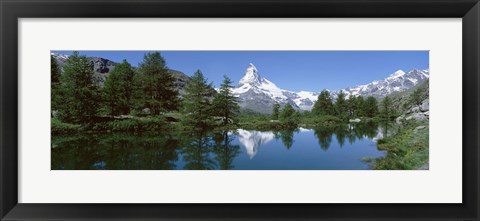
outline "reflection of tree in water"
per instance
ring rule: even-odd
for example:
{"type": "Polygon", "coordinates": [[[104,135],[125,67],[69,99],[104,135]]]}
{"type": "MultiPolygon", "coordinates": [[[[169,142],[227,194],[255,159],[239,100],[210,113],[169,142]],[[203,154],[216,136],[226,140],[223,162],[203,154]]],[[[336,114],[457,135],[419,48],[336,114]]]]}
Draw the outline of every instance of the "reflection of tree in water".
{"type": "Polygon", "coordinates": [[[184,160],[186,164],[185,163],[184,169],[195,170],[208,170],[216,168],[216,164],[211,158],[210,154],[213,150],[214,143],[211,137],[208,136],[206,131],[197,131],[184,137],[185,138],[183,147],[181,151],[184,160]]]}
{"type": "Polygon", "coordinates": [[[331,144],[332,139],[332,135],[335,134],[337,141],[341,147],[344,145],[346,138],[351,145],[357,140],[361,140],[365,137],[372,139],[376,136],[377,132],[378,124],[373,121],[367,121],[358,123],[337,125],[333,127],[320,127],[314,128],[314,133],[318,140],[320,147],[324,150],[328,150],[331,144]]]}
{"type": "Polygon", "coordinates": [[[178,155],[176,151],[180,144],[178,140],[171,138],[173,137],[162,135],[164,136],[148,136],[144,137],[130,136],[127,137],[123,136],[116,136],[111,139],[104,139],[100,142],[109,147],[109,151],[106,155],[106,163],[112,167],[118,169],[133,169],[156,170],[168,170],[175,169],[175,163],[178,159],[178,155]]]}
{"type": "Polygon", "coordinates": [[[392,134],[393,132],[393,123],[390,121],[380,121],[379,124],[380,129],[384,137],[386,137],[392,134]]]}
{"type": "Polygon", "coordinates": [[[233,142],[233,137],[229,137],[228,131],[223,131],[214,135],[215,141],[214,152],[216,155],[216,159],[218,163],[219,169],[226,170],[232,169],[234,168],[233,164],[233,160],[240,152],[240,146],[238,145],[231,145],[232,140],[233,142]]]}
{"type": "Polygon", "coordinates": [[[347,125],[340,125],[336,127],[335,127],[334,131],[337,139],[338,144],[339,142],[340,147],[344,147],[343,146],[345,142],[346,137],[349,131],[347,125]]]}
{"type": "Polygon", "coordinates": [[[314,128],[314,133],[318,140],[321,149],[327,151],[330,146],[332,139],[333,132],[333,128],[331,127],[316,127],[318,128],[314,128]]]}
{"type": "Polygon", "coordinates": [[[85,136],[75,136],[73,137],[63,137],[56,140],[52,140],[51,157],[51,169],[55,170],[68,169],[89,169],[96,162],[102,158],[96,154],[96,147],[98,142],[94,139],[90,139],[85,136]]]}
{"type": "Polygon", "coordinates": [[[179,145],[179,141],[169,136],[134,136],[122,134],[115,134],[111,135],[104,135],[100,136],[90,135],[86,135],[74,137],[64,137],[53,140],[54,148],[52,148],[52,169],[111,169],[109,170],[122,169],[128,170],[135,169],[153,169],[158,170],[171,169],[175,169],[175,163],[178,158],[176,151],[179,145]]]}
{"type": "Polygon", "coordinates": [[[292,146],[294,142],[293,136],[294,136],[295,129],[287,129],[279,132],[279,135],[282,142],[287,149],[290,149],[292,146]]]}

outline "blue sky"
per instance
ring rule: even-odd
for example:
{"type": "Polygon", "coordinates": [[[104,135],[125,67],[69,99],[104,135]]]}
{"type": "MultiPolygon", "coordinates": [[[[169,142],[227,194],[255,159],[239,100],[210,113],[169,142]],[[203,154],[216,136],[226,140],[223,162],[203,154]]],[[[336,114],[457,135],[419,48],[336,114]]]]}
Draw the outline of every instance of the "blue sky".
{"type": "MultiPolygon", "coordinates": [[[[160,51],[166,61],[169,68],[181,71],[190,76],[199,68],[204,75],[218,87],[222,80],[224,74],[230,77],[236,84],[244,74],[249,63],[253,63],[257,67],[259,74],[273,82],[280,88],[293,91],[319,91],[323,89],[335,90],[367,83],[384,78],[400,69],[406,72],[412,69],[429,69],[429,51],[424,51],[160,51]]],[[[116,62],[120,62],[125,59],[134,66],[138,66],[147,51],[79,51],[80,54],[88,56],[102,57],[116,62]]],[[[73,51],[51,51],[70,55],[73,51]]]]}

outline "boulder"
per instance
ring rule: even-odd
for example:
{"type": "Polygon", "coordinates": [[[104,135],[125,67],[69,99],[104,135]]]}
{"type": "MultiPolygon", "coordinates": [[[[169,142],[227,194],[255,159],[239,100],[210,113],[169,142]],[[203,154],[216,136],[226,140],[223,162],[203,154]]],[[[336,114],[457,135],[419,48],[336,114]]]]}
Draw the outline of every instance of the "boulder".
{"type": "Polygon", "coordinates": [[[427,115],[426,115],[423,113],[413,113],[413,114],[407,117],[406,120],[412,120],[410,119],[419,120],[423,120],[428,119],[427,115]]]}
{"type": "Polygon", "coordinates": [[[427,99],[423,101],[419,108],[421,108],[419,109],[423,112],[429,111],[429,99],[427,99]]]}
{"type": "Polygon", "coordinates": [[[417,130],[422,130],[426,128],[426,126],[419,126],[415,128],[414,131],[416,133],[419,131],[417,130]]]}
{"type": "Polygon", "coordinates": [[[412,107],[408,112],[409,113],[415,113],[420,112],[420,107],[418,106],[414,106],[416,107],[412,107]]]}

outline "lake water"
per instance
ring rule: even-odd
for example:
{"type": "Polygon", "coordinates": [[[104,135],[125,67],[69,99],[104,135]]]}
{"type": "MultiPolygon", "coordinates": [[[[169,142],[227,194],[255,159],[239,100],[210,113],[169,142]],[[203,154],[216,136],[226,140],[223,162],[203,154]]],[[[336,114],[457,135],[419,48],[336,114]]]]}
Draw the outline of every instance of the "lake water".
{"type": "Polygon", "coordinates": [[[219,169],[250,170],[367,170],[371,168],[364,158],[375,158],[384,156],[386,152],[378,150],[374,141],[385,133],[374,124],[354,124],[333,128],[298,128],[294,130],[272,131],[262,131],[238,129],[233,131],[220,131],[205,133],[160,134],[141,135],[137,134],[120,134],[84,135],[57,137],[52,138],[52,170],[92,170],[96,169],[127,170],[219,169]]]}

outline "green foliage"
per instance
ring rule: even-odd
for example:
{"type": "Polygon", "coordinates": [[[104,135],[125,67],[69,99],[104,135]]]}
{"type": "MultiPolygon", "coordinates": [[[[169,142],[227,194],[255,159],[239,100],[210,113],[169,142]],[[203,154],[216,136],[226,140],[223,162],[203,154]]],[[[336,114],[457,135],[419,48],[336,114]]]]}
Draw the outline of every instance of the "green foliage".
{"type": "Polygon", "coordinates": [[[341,90],[338,95],[334,106],[335,114],[338,117],[343,120],[347,120],[348,118],[348,106],[345,93],[341,90]]]}
{"type": "Polygon", "coordinates": [[[106,79],[103,91],[104,91],[105,101],[107,107],[110,115],[115,115],[128,114],[132,105],[133,87],[133,83],[134,71],[131,65],[125,60],[122,63],[116,66],[106,79]]]}
{"type": "Polygon", "coordinates": [[[347,114],[349,118],[365,117],[364,111],[365,103],[363,96],[356,96],[350,95],[348,100],[347,101],[347,114]]]}
{"type": "Polygon", "coordinates": [[[74,52],[73,55],[68,58],[64,66],[64,74],[60,77],[59,98],[63,102],[57,102],[59,118],[64,122],[69,123],[92,123],[93,120],[97,113],[100,101],[99,89],[93,77],[93,70],[92,63],[84,56],[80,56],[78,52],[74,52]]]}
{"type": "Polygon", "coordinates": [[[212,115],[212,109],[210,99],[213,95],[212,90],[212,85],[207,83],[207,81],[201,71],[197,70],[192,77],[185,87],[186,94],[183,100],[183,112],[186,116],[184,122],[186,126],[190,126],[199,129],[205,129],[209,127],[213,124],[212,115]]]}
{"type": "Polygon", "coordinates": [[[379,112],[378,107],[378,102],[374,97],[370,96],[369,95],[363,104],[363,112],[364,116],[369,117],[375,117],[378,113],[379,112]]]}
{"type": "Polygon", "coordinates": [[[421,104],[423,100],[422,95],[422,88],[418,88],[413,91],[413,92],[410,96],[409,101],[410,99],[411,104],[415,105],[419,105],[421,104]]]}
{"type": "Polygon", "coordinates": [[[272,114],[271,116],[272,120],[277,120],[279,119],[280,105],[277,101],[273,106],[272,114]]]}
{"type": "Polygon", "coordinates": [[[95,130],[101,130],[105,131],[109,130],[115,132],[135,132],[158,131],[164,129],[166,124],[164,118],[160,116],[155,117],[141,118],[137,118],[117,120],[109,122],[103,123],[97,123],[95,130]]]}
{"type": "Polygon", "coordinates": [[[80,129],[81,131],[81,125],[74,124],[64,123],[59,120],[55,118],[52,118],[51,121],[51,133],[52,135],[65,134],[72,134],[77,133],[80,129]]]}
{"type": "Polygon", "coordinates": [[[224,74],[224,79],[222,84],[221,84],[219,92],[214,96],[213,105],[215,113],[214,114],[223,118],[223,125],[232,124],[235,120],[240,108],[238,104],[237,97],[232,94],[231,89],[233,88],[232,84],[233,82],[224,74]]]}
{"type": "Polygon", "coordinates": [[[380,104],[381,108],[381,113],[380,113],[382,118],[386,119],[390,119],[394,117],[395,117],[395,111],[393,107],[393,103],[390,97],[389,96],[385,96],[387,97],[384,97],[380,104]]]}
{"type": "Polygon", "coordinates": [[[158,51],[151,53],[146,53],[142,62],[139,68],[139,73],[135,75],[135,102],[137,110],[141,111],[145,108],[149,109],[151,115],[158,115],[170,111],[177,110],[179,102],[178,96],[178,92],[175,88],[175,79],[167,69],[165,60],[158,51]]]}
{"type": "Polygon", "coordinates": [[[280,116],[279,117],[281,122],[285,125],[291,127],[296,127],[298,123],[299,117],[299,115],[297,111],[288,103],[287,103],[280,114],[280,116]]]}
{"type": "Polygon", "coordinates": [[[322,90],[318,97],[317,101],[316,101],[312,110],[313,113],[317,115],[334,115],[334,108],[330,93],[326,90],[322,90]]]}
{"type": "Polygon", "coordinates": [[[59,90],[60,78],[61,77],[59,68],[55,58],[51,55],[51,110],[57,110],[58,106],[61,101],[61,91],[59,90]]]}
{"type": "Polygon", "coordinates": [[[379,140],[377,144],[379,149],[387,150],[387,154],[385,157],[375,160],[373,166],[374,169],[387,170],[406,170],[417,169],[426,165],[428,165],[429,153],[429,133],[428,122],[409,121],[405,126],[401,128],[393,135],[379,140]],[[415,129],[419,126],[423,126],[423,129],[415,129]]]}

